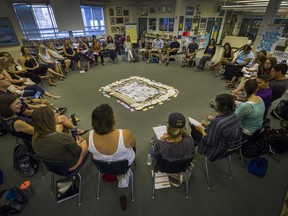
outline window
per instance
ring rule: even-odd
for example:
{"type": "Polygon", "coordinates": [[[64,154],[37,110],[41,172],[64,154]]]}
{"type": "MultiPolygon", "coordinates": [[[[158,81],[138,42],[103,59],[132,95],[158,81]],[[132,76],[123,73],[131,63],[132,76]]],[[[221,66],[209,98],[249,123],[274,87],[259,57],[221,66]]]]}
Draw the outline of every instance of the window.
{"type": "Polygon", "coordinates": [[[104,18],[103,7],[97,6],[81,6],[81,10],[84,24],[85,30],[85,35],[104,35],[106,34],[106,30],[104,18]]]}
{"type": "Polygon", "coordinates": [[[155,31],[156,29],[156,18],[151,18],[147,19],[149,20],[149,25],[148,29],[151,30],[155,31]]]}
{"type": "MultiPolygon", "coordinates": [[[[69,32],[59,32],[57,26],[54,15],[52,7],[49,5],[44,5],[34,4],[30,5],[24,4],[14,4],[14,9],[21,27],[25,39],[31,40],[36,39],[43,38],[41,39],[50,38],[58,38],[69,37],[69,32]]],[[[85,29],[78,31],[73,31],[73,37],[81,36],[102,35],[106,35],[106,29],[104,20],[103,7],[91,6],[81,6],[81,10],[85,29]]]]}
{"type": "Polygon", "coordinates": [[[174,18],[160,18],[160,26],[159,24],[160,28],[159,31],[166,31],[173,32],[174,26],[174,18]]]}

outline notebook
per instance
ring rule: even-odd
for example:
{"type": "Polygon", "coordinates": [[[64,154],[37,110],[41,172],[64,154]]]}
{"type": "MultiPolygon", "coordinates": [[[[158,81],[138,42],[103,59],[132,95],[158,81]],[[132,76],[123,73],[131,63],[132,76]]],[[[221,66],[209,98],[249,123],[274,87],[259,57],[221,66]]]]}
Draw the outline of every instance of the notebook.
{"type": "Polygon", "coordinates": [[[167,133],[167,129],[166,125],[163,125],[155,127],[152,128],[154,132],[156,137],[157,137],[158,140],[160,140],[160,138],[164,135],[162,134],[167,133]]]}
{"type": "Polygon", "coordinates": [[[190,117],[188,117],[188,119],[191,124],[195,126],[199,126],[203,127],[200,122],[190,117]]]}

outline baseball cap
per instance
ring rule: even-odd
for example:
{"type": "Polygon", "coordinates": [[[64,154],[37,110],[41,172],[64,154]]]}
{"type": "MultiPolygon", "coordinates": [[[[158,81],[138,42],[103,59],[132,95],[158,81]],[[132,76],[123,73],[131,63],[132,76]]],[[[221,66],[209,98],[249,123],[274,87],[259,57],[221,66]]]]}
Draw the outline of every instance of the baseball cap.
{"type": "Polygon", "coordinates": [[[184,128],[185,126],[186,121],[184,115],[180,113],[176,112],[169,114],[168,122],[169,126],[176,128],[184,128]]]}

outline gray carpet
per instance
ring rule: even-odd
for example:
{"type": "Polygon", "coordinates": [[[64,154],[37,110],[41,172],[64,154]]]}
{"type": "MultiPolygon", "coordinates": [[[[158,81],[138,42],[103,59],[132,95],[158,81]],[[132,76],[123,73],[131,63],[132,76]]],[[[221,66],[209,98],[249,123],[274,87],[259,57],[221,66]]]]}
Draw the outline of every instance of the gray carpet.
{"type": "MultiPolygon", "coordinates": [[[[55,200],[55,195],[50,195],[50,174],[46,172],[46,177],[41,180],[41,171],[29,179],[36,194],[28,203],[21,215],[56,215],[141,215],[178,215],[186,216],[191,215],[214,215],[253,216],[257,215],[266,216],[279,216],[287,189],[288,175],[288,159],[287,154],[275,156],[280,162],[280,164],[267,155],[269,162],[268,172],[264,178],[251,175],[246,171],[242,171],[240,161],[234,156],[232,160],[233,177],[232,181],[228,175],[228,163],[226,159],[209,163],[212,190],[207,189],[203,156],[198,156],[194,161],[195,167],[189,185],[189,199],[185,198],[185,187],[157,190],[155,200],[151,200],[151,167],[146,166],[146,158],[150,146],[149,139],[153,133],[151,128],[159,124],[165,124],[170,113],[176,111],[199,120],[204,119],[207,114],[213,114],[214,110],[209,107],[209,99],[217,94],[230,92],[224,88],[224,81],[214,77],[210,71],[199,72],[193,68],[181,68],[179,63],[171,64],[167,67],[163,65],[140,63],[120,62],[116,64],[106,63],[106,66],[96,66],[84,75],[72,70],[72,75],[63,82],[59,81],[57,87],[46,87],[51,93],[63,96],[59,101],[55,101],[55,105],[68,107],[67,115],[74,113],[80,118],[79,127],[86,129],[90,128],[91,122],[90,118],[92,110],[102,103],[108,103],[113,107],[116,117],[116,128],[127,128],[131,130],[137,139],[137,152],[136,156],[137,166],[135,172],[135,200],[132,204],[130,197],[130,189],[118,189],[116,183],[101,182],[101,193],[100,200],[96,200],[96,192],[97,174],[95,166],[89,161],[82,169],[83,187],[82,207],[77,205],[77,199],[73,199],[58,205],[55,200]],[[172,86],[180,91],[179,96],[147,111],[138,111],[132,112],[122,106],[113,98],[104,97],[99,88],[115,81],[137,75],[149,78],[172,86]],[[120,209],[119,198],[123,193],[128,199],[128,209],[124,212],[120,209]]],[[[15,139],[9,135],[1,137],[0,166],[4,173],[4,184],[0,186],[1,189],[19,185],[25,180],[17,171],[12,168],[12,161],[13,149],[16,144],[15,139]]],[[[272,125],[278,128],[280,123],[272,119],[272,125]]]]}

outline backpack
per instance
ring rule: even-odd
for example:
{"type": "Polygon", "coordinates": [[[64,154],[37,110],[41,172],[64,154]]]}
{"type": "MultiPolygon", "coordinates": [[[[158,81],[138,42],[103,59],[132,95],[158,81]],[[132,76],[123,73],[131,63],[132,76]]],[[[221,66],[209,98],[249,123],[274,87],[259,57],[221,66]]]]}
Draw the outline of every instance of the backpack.
{"type": "Polygon", "coordinates": [[[284,153],[288,151],[288,129],[278,129],[277,131],[276,129],[276,134],[270,138],[270,144],[272,148],[275,152],[276,153],[280,154],[284,153]]]}
{"type": "Polygon", "coordinates": [[[280,120],[284,120],[288,121],[288,100],[281,100],[275,109],[274,109],[270,112],[271,116],[275,118],[280,120]]]}
{"type": "Polygon", "coordinates": [[[152,63],[159,63],[159,57],[155,55],[152,55],[151,62],[152,63]]]}
{"type": "Polygon", "coordinates": [[[28,196],[21,190],[16,187],[13,187],[13,188],[6,190],[2,190],[0,193],[0,214],[3,215],[10,215],[22,212],[26,203],[28,202],[28,196]]]}
{"type": "Polygon", "coordinates": [[[37,173],[39,166],[39,161],[31,151],[25,144],[18,144],[14,149],[13,162],[13,166],[14,168],[19,170],[21,175],[21,176],[28,177],[35,175],[37,173]]]}
{"type": "Polygon", "coordinates": [[[263,157],[254,157],[248,164],[248,172],[249,172],[260,177],[261,177],[265,176],[268,166],[268,160],[263,157]]]}

